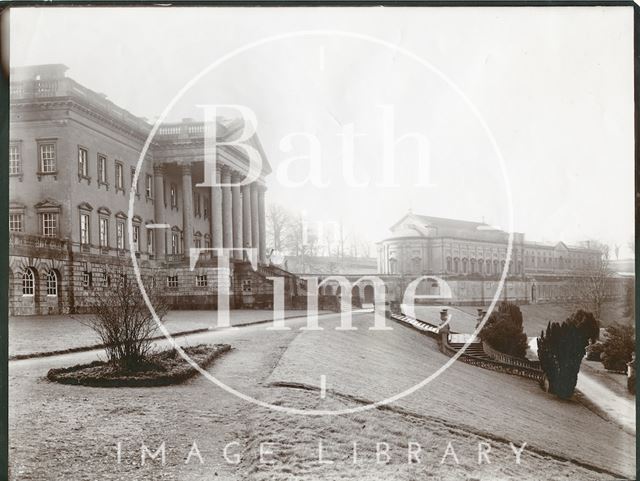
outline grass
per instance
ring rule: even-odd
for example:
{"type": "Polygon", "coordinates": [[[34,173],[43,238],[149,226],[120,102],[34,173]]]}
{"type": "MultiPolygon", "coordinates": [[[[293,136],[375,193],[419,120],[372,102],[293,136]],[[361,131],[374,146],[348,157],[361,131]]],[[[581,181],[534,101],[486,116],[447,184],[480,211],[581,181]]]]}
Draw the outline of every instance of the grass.
{"type": "MultiPolygon", "coordinates": [[[[541,331],[547,328],[548,321],[561,322],[567,319],[577,308],[571,304],[551,303],[529,304],[520,306],[523,315],[524,323],[524,329],[528,336],[539,336],[541,331]]],[[[615,322],[626,324],[633,324],[633,319],[624,315],[624,303],[622,299],[605,303],[601,318],[601,327],[606,327],[615,322]]],[[[477,308],[473,306],[455,306],[459,309],[470,314],[476,314],[477,308]]]]}
{"type": "MultiPolygon", "coordinates": [[[[81,385],[96,387],[143,387],[162,386],[178,384],[195,375],[198,371],[189,364],[182,357],[174,348],[156,353],[149,357],[148,361],[141,365],[135,370],[124,370],[110,363],[98,360],[88,364],[81,364],[66,368],[49,369],[46,377],[51,381],[64,384],[81,385]]],[[[202,368],[207,367],[215,358],[232,348],[227,344],[201,345],[184,348],[185,353],[202,368]]]]}
{"type": "MultiPolygon", "coordinates": [[[[635,439],[614,425],[604,420],[575,400],[564,401],[543,392],[535,382],[482,369],[455,361],[444,373],[422,388],[395,402],[391,406],[425,419],[440,419],[466,430],[489,438],[512,441],[516,443],[527,442],[530,450],[628,477],[635,475],[635,439]]],[[[330,324],[322,331],[304,331],[292,342],[269,379],[273,383],[289,382],[317,389],[321,375],[325,376],[328,396],[343,396],[374,402],[395,395],[419,383],[442,367],[450,358],[439,352],[436,341],[398,324],[393,324],[391,331],[369,331],[372,320],[363,315],[353,319],[358,331],[335,331],[330,324]]]]}

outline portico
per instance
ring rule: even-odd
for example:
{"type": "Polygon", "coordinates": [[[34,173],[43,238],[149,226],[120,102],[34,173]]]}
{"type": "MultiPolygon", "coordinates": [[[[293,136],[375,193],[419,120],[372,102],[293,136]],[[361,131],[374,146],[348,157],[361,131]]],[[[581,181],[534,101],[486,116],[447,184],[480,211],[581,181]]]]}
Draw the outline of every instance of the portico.
{"type": "MultiPolygon", "coordinates": [[[[218,148],[215,175],[215,186],[203,187],[205,173],[203,132],[202,123],[184,122],[170,128],[159,129],[156,137],[158,142],[153,159],[153,185],[156,192],[154,203],[155,223],[179,227],[183,233],[181,254],[185,255],[194,244],[194,233],[199,232],[210,232],[211,245],[201,245],[205,247],[235,249],[256,248],[258,263],[267,264],[265,205],[266,186],[264,178],[272,171],[256,138],[248,141],[263,155],[261,172],[257,181],[240,185],[247,175],[249,162],[243,150],[223,145],[218,148]],[[173,149],[175,138],[180,139],[180,155],[173,149]],[[178,197],[177,203],[172,199],[173,191],[178,197]],[[207,204],[201,209],[202,200],[207,204]]],[[[165,236],[159,232],[154,238],[154,248],[158,259],[170,253],[165,236]]],[[[246,258],[240,250],[229,255],[233,260],[240,261],[246,258]]]]}

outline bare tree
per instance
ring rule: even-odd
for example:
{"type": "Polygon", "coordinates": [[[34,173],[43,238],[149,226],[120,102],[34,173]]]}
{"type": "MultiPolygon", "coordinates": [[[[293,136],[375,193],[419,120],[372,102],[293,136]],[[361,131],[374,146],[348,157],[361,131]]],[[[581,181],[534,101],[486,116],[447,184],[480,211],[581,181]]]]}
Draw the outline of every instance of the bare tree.
{"type": "Polygon", "coordinates": [[[291,215],[281,204],[273,203],[269,205],[266,216],[267,228],[267,238],[271,240],[271,247],[277,251],[281,251],[284,245],[285,238],[287,233],[287,227],[289,227],[291,223],[291,215]]]}
{"type": "MultiPolygon", "coordinates": [[[[121,370],[132,371],[143,369],[146,365],[152,346],[152,338],[157,334],[158,326],[143,298],[136,279],[124,266],[117,266],[108,269],[105,273],[104,280],[105,284],[102,289],[97,289],[91,303],[94,314],[80,322],[95,331],[106,348],[108,361],[121,370]]],[[[152,277],[146,277],[143,282],[147,294],[159,319],[163,320],[168,310],[168,303],[152,277]]]]}
{"type": "Polygon", "coordinates": [[[613,273],[609,266],[609,249],[607,245],[598,243],[591,243],[591,248],[599,249],[601,253],[600,257],[573,271],[573,279],[570,285],[576,300],[576,306],[591,312],[597,320],[601,318],[603,304],[609,295],[610,283],[613,273]]]}

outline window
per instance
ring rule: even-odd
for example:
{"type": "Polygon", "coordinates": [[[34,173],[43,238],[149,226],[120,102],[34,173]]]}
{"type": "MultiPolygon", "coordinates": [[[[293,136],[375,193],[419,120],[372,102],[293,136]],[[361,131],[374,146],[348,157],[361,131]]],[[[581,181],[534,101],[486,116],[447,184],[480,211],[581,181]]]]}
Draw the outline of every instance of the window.
{"type": "Polygon", "coordinates": [[[121,162],[116,162],[115,165],[115,181],[116,189],[124,190],[123,166],[121,162]]]}
{"type": "Polygon", "coordinates": [[[194,240],[195,247],[199,249],[199,247],[200,249],[202,244],[201,239],[198,238],[194,240]]]}
{"type": "Polygon", "coordinates": [[[172,288],[177,288],[178,286],[178,277],[177,275],[175,276],[168,276],[167,279],[167,287],[172,288]]]}
{"type": "Polygon", "coordinates": [[[170,204],[171,208],[177,208],[177,193],[175,184],[171,184],[170,187],[170,204]]]}
{"type": "Polygon", "coordinates": [[[153,179],[151,175],[147,174],[146,177],[146,182],[145,186],[146,198],[150,198],[149,199],[153,197],[153,179]]]}
{"type": "Polygon", "coordinates": [[[51,296],[58,297],[58,278],[57,274],[54,270],[50,270],[47,274],[46,280],[46,284],[47,296],[51,296]]]}
{"type": "Polygon", "coordinates": [[[22,281],[23,296],[34,296],[35,292],[35,276],[34,272],[32,268],[26,268],[23,274],[22,281]]]}
{"type": "Polygon", "coordinates": [[[107,158],[103,155],[98,154],[98,182],[102,184],[107,184],[107,158]]]}
{"type": "Polygon", "coordinates": [[[131,168],[131,187],[134,193],[139,194],[138,183],[137,180],[134,184],[135,178],[135,168],[131,168]]]}
{"type": "Polygon", "coordinates": [[[101,217],[99,221],[99,242],[101,247],[109,247],[108,218],[101,217]]]}
{"type": "Polygon", "coordinates": [[[81,177],[88,177],[88,151],[84,148],[78,147],[78,175],[81,177]]]}
{"type": "Polygon", "coordinates": [[[200,194],[198,193],[194,193],[194,215],[199,217],[201,216],[200,201],[200,194]]]}
{"type": "Polygon", "coordinates": [[[207,219],[208,217],[208,213],[209,199],[206,195],[204,198],[204,202],[203,215],[204,219],[207,219]]]}
{"type": "Polygon", "coordinates": [[[242,282],[242,291],[250,293],[252,291],[251,280],[249,279],[243,279],[242,282]]]}
{"type": "Polygon", "coordinates": [[[42,235],[46,237],[57,237],[58,213],[41,213],[41,221],[42,235]]]}
{"type": "Polygon", "coordinates": [[[196,286],[199,287],[207,287],[208,283],[207,279],[207,275],[197,275],[196,278],[196,286]]]}
{"type": "Polygon", "coordinates": [[[53,173],[57,171],[56,158],[56,152],[54,143],[40,143],[39,146],[39,162],[40,172],[45,173],[53,173]]]}
{"type": "Polygon", "coordinates": [[[446,262],[446,271],[450,272],[452,269],[452,265],[451,258],[449,257],[447,257],[446,262]]]}
{"type": "Polygon", "coordinates": [[[124,248],[124,223],[122,222],[117,222],[116,235],[117,233],[117,248],[121,250],[125,249],[124,248]]]}
{"type": "Polygon", "coordinates": [[[86,245],[90,243],[90,231],[89,214],[80,214],[80,240],[81,244],[86,245]]]}
{"type": "Polygon", "coordinates": [[[23,214],[19,213],[21,214],[10,214],[9,217],[9,231],[12,232],[22,232],[23,230],[23,214]]]}
{"type": "Polygon", "coordinates": [[[22,171],[22,164],[20,147],[21,146],[17,143],[10,145],[9,156],[9,172],[11,175],[20,174],[22,171]]]}
{"type": "Polygon", "coordinates": [[[171,246],[172,250],[171,251],[172,254],[178,254],[179,252],[179,234],[174,232],[171,237],[172,241],[172,245],[171,246]]]}
{"type": "Polygon", "coordinates": [[[83,271],[82,282],[82,286],[85,290],[86,289],[90,288],[92,285],[92,273],[87,271],[83,271]]]}
{"type": "Polygon", "coordinates": [[[132,231],[133,237],[133,249],[135,252],[139,252],[139,241],[140,227],[137,225],[133,225],[133,233],[132,231]]]}
{"type": "Polygon", "coordinates": [[[153,254],[153,247],[154,241],[153,234],[154,236],[154,231],[150,229],[147,229],[147,251],[149,254],[153,254]]]}

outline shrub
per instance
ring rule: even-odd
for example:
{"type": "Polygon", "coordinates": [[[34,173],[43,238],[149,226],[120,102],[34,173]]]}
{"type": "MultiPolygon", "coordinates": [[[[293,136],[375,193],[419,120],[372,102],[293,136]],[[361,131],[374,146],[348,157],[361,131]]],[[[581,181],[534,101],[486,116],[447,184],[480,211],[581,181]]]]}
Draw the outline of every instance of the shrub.
{"type": "Polygon", "coordinates": [[[601,361],[601,356],[603,349],[603,345],[600,341],[587,346],[586,351],[586,359],[590,361],[601,361]]]}
{"type": "Polygon", "coordinates": [[[493,348],[500,352],[513,356],[524,358],[528,347],[526,334],[523,331],[523,318],[519,307],[515,304],[508,302],[502,302],[497,309],[492,312],[485,325],[478,336],[493,348]]]}
{"type": "Polygon", "coordinates": [[[539,361],[549,383],[549,391],[564,399],[570,398],[574,391],[581,362],[585,354],[585,349],[588,341],[580,330],[575,324],[566,321],[561,324],[557,323],[549,323],[546,330],[537,340],[539,361]]]}
{"type": "MultiPolygon", "coordinates": [[[[132,372],[146,368],[152,345],[152,339],[158,330],[158,326],[144,300],[137,282],[122,265],[110,269],[105,278],[111,278],[110,286],[96,291],[91,302],[94,314],[80,322],[94,330],[105,346],[108,362],[121,370],[132,372]]],[[[168,309],[168,304],[166,298],[148,277],[144,282],[145,289],[158,317],[162,321],[168,309]]]]}
{"type": "Polygon", "coordinates": [[[599,323],[591,312],[579,309],[570,316],[567,320],[568,323],[576,326],[588,342],[596,342],[599,337],[599,323]]]}
{"type": "Polygon", "coordinates": [[[613,324],[606,329],[606,337],[603,342],[603,351],[601,357],[602,363],[607,370],[618,371],[625,371],[627,367],[627,362],[631,361],[632,355],[635,349],[635,333],[633,327],[619,324],[613,324]]]}

